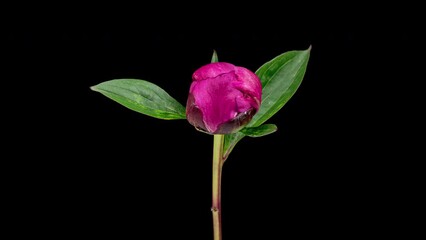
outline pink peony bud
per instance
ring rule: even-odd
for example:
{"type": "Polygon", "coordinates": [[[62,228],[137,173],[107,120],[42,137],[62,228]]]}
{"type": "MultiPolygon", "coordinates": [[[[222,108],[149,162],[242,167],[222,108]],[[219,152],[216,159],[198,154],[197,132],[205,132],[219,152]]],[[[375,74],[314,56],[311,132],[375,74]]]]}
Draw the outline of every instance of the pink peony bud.
{"type": "Polygon", "coordinates": [[[259,78],[254,73],[247,69],[223,62],[216,62],[204,66],[195,71],[192,77],[193,81],[191,85],[187,102],[186,111],[188,121],[199,130],[211,134],[230,134],[238,131],[251,121],[253,115],[260,109],[262,88],[259,78]]]}

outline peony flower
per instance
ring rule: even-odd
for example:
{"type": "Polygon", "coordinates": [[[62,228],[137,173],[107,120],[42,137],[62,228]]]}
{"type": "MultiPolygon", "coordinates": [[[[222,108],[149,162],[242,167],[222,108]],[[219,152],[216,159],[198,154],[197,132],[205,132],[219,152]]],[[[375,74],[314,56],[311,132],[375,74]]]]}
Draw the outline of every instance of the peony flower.
{"type": "Polygon", "coordinates": [[[261,105],[262,86],[259,78],[251,71],[243,67],[235,66],[229,63],[221,62],[206,64],[194,72],[192,77],[193,81],[190,87],[186,109],[186,115],[189,122],[199,130],[211,134],[228,134],[236,132],[248,124],[261,105]]]}

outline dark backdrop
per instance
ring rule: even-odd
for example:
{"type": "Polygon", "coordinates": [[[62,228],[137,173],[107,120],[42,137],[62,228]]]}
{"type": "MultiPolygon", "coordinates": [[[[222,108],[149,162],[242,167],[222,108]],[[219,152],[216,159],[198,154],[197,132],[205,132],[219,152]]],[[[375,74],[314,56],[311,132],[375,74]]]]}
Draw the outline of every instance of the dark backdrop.
{"type": "Polygon", "coordinates": [[[220,60],[246,67],[254,71],[265,62],[286,51],[306,49],[312,45],[311,56],[303,82],[294,96],[269,122],[278,125],[278,132],[262,138],[245,138],[237,145],[224,166],[223,177],[223,228],[225,239],[281,239],[291,235],[308,236],[346,236],[363,235],[373,229],[387,229],[381,225],[382,219],[393,214],[385,210],[389,206],[379,196],[391,186],[381,174],[387,166],[374,142],[382,127],[370,116],[378,110],[363,104],[370,93],[362,84],[360,61],[366,54],[364,47],[373,48],[382,43],[351,24],[314,21],[282,25],[239,19],[231,24],[213,21],[207,16],[186,21],[137,19],[78,21],[72,18],[56,23],[54,19],[38,22],[28,21],[8,29],[4,51],[7,61],[5,66],[13,80],[8,82],[14,87],[4,91],[14,94],[8,107],[14,113],[8,118],[16,127],[8,142],[21,147],[12,154],[13,171],[11,183],[18,183],[12,190],[13,213],[10,222],[26,226],[15,234],[29,233],[34,235],[102,237],[132,235],[142,239],[212,239],[211,204],[211,163],[213,137],[196,131],[186,120],[167,121],[154,119],[127,109],[88,88],[104,81],[120,78],[144,79],[160,86],[181,103],[185,104],[192,73],[210,60],[213,50],[217,51],[220,60]]]}

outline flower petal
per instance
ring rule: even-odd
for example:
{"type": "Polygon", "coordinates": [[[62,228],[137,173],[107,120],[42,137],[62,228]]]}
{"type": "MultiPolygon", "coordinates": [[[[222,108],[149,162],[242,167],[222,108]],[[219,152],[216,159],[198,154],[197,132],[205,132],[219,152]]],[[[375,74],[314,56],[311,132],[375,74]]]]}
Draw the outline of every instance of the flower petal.
{"type": "Polygon", "coordinates": [[[217,62],[215,63],[211,63],[204,66],[203,66],[194,72],[192,77],[194,81],[199,81],[207,79],[214,78],[222,74],[228,73],[234,71],[236,67],[232,64],[223,62],[217,62]]]}

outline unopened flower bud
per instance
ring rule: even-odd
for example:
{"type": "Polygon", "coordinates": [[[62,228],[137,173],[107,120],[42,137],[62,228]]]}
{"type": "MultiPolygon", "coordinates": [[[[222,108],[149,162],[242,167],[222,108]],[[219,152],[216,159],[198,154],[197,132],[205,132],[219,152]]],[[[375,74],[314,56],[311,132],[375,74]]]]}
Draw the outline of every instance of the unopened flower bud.
{"type": "Polygon", "coordinates": [[[192,77],[193,81],[190,87],[186,109],[187,120],[199,130],[211,134],[228,134],[236,132],[249,123],[253,116],[258,110],[261,104],[262,87],[259,78],[252,72],[246,68],[235,66],[229,63],[221,62],[206,64],[194,72],[192,77]]]}

